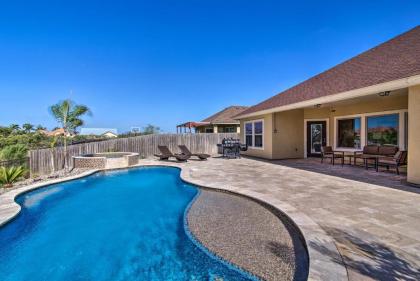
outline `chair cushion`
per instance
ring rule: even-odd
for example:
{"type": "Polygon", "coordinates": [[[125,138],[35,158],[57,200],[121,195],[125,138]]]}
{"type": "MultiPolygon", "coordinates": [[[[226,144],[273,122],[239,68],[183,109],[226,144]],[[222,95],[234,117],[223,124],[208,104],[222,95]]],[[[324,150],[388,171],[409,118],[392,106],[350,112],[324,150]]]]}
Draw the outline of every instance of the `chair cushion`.
{"type": "Polygon", "coordinates": [[[384,164],[396,165],[396,161],[395,160],[387,159],[379,159],[379,163],[384,164]]]}
{"type": "Polygon", "coordinates": [[[379,148],[378,146],[374,145],[368,145],[363,148],[363,154],[374,154],[372,155],[378,154],[379,148]]]}
{"type": "Polygon", "coordinates": [[[389,156],[394,156],[398,151],[398,147],[396,146],[380,146],[378,150],[378,154],[380,155],[389,156]]]}

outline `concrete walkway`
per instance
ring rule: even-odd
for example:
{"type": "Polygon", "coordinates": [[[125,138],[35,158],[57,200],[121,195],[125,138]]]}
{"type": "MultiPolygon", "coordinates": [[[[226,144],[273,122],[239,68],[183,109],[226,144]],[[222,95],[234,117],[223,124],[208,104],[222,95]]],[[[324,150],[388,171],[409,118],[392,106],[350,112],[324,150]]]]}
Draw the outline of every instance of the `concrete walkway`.
{"type": "MultiPolygon", "coordinates": [[[[303,170],[251,159],[233,159],[229,160],[213,158],[208,161],[190,161],[182,165],[188,175],[188,179],[200,185],[214,187],[223,187],[227,189],[247,191],[265,195],[287,203],[308,216],[333,238],[347,268],[349,280],[420,280],[420,194],[398,190],[387,187],[321,174],[303,170]]],[[[323,255],[332,257],[338,263],[343,262],[331,250],[311,241],[311,246],[323,255]]]]}

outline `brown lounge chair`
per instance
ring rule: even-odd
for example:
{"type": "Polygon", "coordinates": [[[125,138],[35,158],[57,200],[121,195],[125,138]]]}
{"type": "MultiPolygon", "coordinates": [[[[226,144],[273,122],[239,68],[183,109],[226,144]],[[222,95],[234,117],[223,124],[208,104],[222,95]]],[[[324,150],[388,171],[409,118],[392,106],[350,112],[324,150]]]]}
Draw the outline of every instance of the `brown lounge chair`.
{"type": "Polygon", "coordinates": [[[199,158],[201,160],[207,160],[210,156],[209,154],[199,153],[191,153],[191,151],[184,145],[178,145],[178,146],[180,149],[182,154],[185,155],[192,157],[190,156],[195,156],[199,158]]]}
{"type": "Polygon", "coordinates": [[[321,149],[321,163],[323,163],[324,159],[330,159],[330,161],[334,166],[335,164],[335,160],[337,159],[341,159],[341,163],[342,167],[344,164],[344,152],[340,151],[334,151],[332,147],[330,146],[323,146],[321,149]]]}
{"type": "Polygon", "coordinates": [[[407,161],[407,151],[399,151],[391,158],[379,158],[378,161],[378,165],[381,166],[385,166],[389,171],[390,166],[396,168],[396,171],[398,175],[400,174],[399,169],[400,166],[406,165],[407,161]]]}
{"type": "Polygon", "coordinates": [[[153,155],[160,158],[160,160],[167,160],[171,157],[173,157],[177,159],[179,161],[187,161],[190,157],[191,156],[180,154],[173,154],[169,149],[167,146],[163,146],[159,145],[158,148],[161,153],[162,154],[155,154],[153,155]]]}

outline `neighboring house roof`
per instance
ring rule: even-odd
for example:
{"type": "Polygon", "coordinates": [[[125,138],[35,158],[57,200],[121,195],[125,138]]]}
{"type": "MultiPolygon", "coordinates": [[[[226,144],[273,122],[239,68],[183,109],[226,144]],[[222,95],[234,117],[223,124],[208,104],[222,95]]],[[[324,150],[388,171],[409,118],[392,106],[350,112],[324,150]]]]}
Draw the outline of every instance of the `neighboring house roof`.
{"type": "MultiPolygon", "coordinates": [[[[40,130],[38,131],[48,136],[56,136],[65,135],[65,132],[63,128],[59,128],[52,131],[44,130],[40,130]]],[[[72,134],[68,134],[69,137],[72,134]]]]}
{"type": "Polygon", "coordinates": [[[345,92],[413,76],[420,75],[420,26],[418,26],[398,36],[363,53],[307,80],[240,113],[238,117],[265,110],[326,96],[345,92]]]}
{"type": "Polygon", "coordinates": [[[230,106],[215,114],[201,121],[201,122],[205,123],[218,124],[239,124],[239,121],[232,118],[235,116],[242,113],[242,112],[248,108],[247,106],[230,106]]]}
{"type": "Polygon", "coordinates": [[[81,128],[80,135],[94,135],[98,136],[103,135],[107,133],[111,133],[117,135],[118,135],[117,129],[113,128],[81,128]]]}

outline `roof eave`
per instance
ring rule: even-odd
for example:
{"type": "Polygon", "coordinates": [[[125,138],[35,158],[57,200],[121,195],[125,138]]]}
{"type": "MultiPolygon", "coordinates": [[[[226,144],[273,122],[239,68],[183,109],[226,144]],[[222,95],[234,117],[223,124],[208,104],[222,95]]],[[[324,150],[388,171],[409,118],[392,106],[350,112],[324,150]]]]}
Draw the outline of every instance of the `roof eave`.
{"type": "Polygon", "coordinates": [[[391,81],[366,87],[330,95],[308,100],[290,104],[267,109],[236,116],[234,118],[238,120],[267,114],[295,109],[303,108],[316,105],[317,104],[322,104],[340,101],[369,95],[386,91],[390,91],[408,87],[420,84],[420,75],[416,75],[409,77],[391,81]]]}

